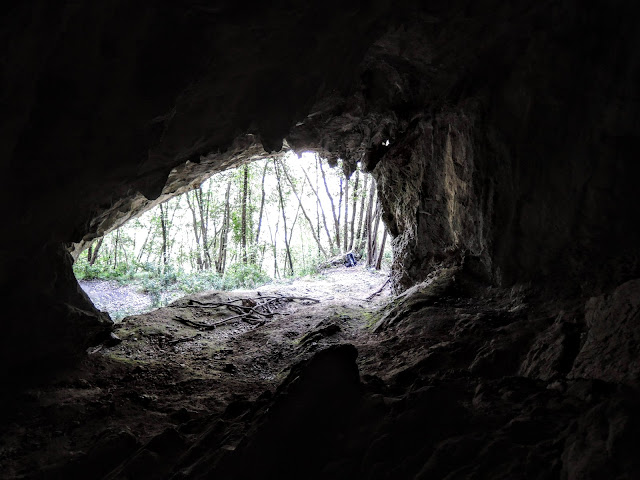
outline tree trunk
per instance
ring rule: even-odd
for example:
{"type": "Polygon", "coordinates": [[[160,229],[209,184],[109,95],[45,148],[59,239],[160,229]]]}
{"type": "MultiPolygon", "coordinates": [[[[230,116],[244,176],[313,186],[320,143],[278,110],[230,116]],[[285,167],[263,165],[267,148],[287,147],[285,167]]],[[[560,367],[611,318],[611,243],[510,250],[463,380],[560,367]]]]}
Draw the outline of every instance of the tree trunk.
{"type": "Polygon", "coordinates": [[[344,227],[343,237],[344,246],[344,250],[345,254],[348,250],[349,244],[348,226],[349,227],[348,217],[349,195],[349,181],[346,177],[344,180],[344,207],[345,205],[344,214],[344,221],[343,219],[344,227]]]}
{"type": "Polygon", "coordinates": [[[338,203],[337,212],[338,225],[342,225],[342,214],[343,192],[343,179],[344,178],[340,177],[339,186],[339,199],[338,203]]]}
{"type": "Polygon", "coordinates": [[[368,241],[367,246],[367,264],[369,268],[375,265],[377,249],[377,233],[379,225],[380,219],[381,214],[380,203],[378,199],[376,199],[376,207],[370,222],[367,234],[368,241]]]}
{"type": "Polygon", "coordinates": [[[241,205],[241,238],[242,260],[244,264],[248,264],[247,249],[247,208],[248,186],[248,165],[244,165],[243,185],[243,189],[241,205]]]}
{"type": "MultiPolygon", "coordinates": [[[[188,206],[192,214],[192,221],[196,244],[196,264],[198,270],[203,270],[203,262],[201,254],[201,250],[200,233],[198,226],[198,224],[195,207],[192,203],[190,196],[190,192],[186,192],[186,198],[188,206]]],[[[194,201],[197,195],[194,190],[194,201]]]]}
{"type": "MultiPolygon", "coordinates": [[[[351,251],[354,247],[354,241],[355,239],[354,234],[355,220],[356,216],[357,198],[359,182],[359,169],[356,169],[355,176],[355,182],[353,194],[352,213],[351,223],[350,228],[350,240],[347,251],[351,251]]],[[[346,216],[345,219],[346,222],[346,216]]]]}
{"type": "Polygon", "coordinates": [[[274,279],[279,277],[278,265],[277,260],[277,236],[279,225],[279,216],[277,216],[275,228],[275,234],[271,229],[271,223],[267,220],[267,225],[269,230],[273,252],[274,260],[274,279]]]}
{"type": "Polygon", "coordinates": [[[381,269],[381,263],[382,261],[385,248],[385,244],[387,236],[387,229],[385,225],[383,223],[383,234],[375,267],[376,271],[381,269]]]}
{"type": "Polygon", "coordinates": [[[113,268],[117,270],[118,254],[119,240],[120,232],[120,228],[116,229],[116,234],[114,250],[114,264],[113,268]]]}
{"type": "Polygon", "coordinates": [[[313,223],[304,208],[300,196],[296,190],[292,180],[289,175],[284,165],[283,164],[282,168],[286,178],[294,193],[299,203],[299,207],[302,211],[303,215],[307,221],[309,225],[310,229],[318,247],[319,252],[326,258],[327,254],[321,244],[319,236],[319,230],[317,233],[314,229],[313,223]]]}
{"type": "Polygon", "coordinates": [[[137,262],[139,263],[143,254],[149,238],[153,227],[153,223],[151,223],[147,232],[147,234],[141,248],[137,257],[137,262]]]}
{"type": "Polygon", "coordinates": [[[314,188],[311,182],[305,169],[301,166],[304,174],[307,181],[310,185],[316,197],[323,223],[324,229],[328,239],[330,248],[333,254],[334,246],[334,239],[331,235],[329,231],[325,213],[324,212],[317,189],[314,188]]]}
{"type": "Polygon", "coordinates": [[[218,258],[216,262],[216,269],[217,273],[222,274],[224,273],[226,265],[227,247],[227,240],[229,225],[230,207],[229,203],[231,184],[231,180],[228,181],[225,197],[225,207],[222,227],[221,228],[220,237],[218,258]]]}
{"type": "MultiPolygon", "coordinates": [[[[282,214],[283,223],[284,231],[284,237],[286,253],[286,258],[289,262],[289,271],[290,275],[293,275],[293,267],[288,236],[288,231],[287,226],[285,209],[284,202],[281,185],[281,181],[279,169],[278,164],[274,158],[274,163],[276,174],[277,186],[280,202],[280,206],[282,214]]],[[[285,266],[284,270],[286,275],[286,259],[285,262],[285,266]]]]}
{"type": "Polygon", "coordinates": [[[355,247],[356,251],[361,252],[363,248],[362,244],[363,240],[363,219],[365,216],[365,203],[367,196],[367,184],[370,176],[365,173],[364,176],[364,182],[362,192],[363,192],[361,200],[359,216],[358,217],[358,227],[356,236],[355,247]]]}
{"type": "MultiPolygon", "coordinates": [[[[261,229],[263,213],[265,200],[265,180],[268,163],[268,161],[265,161],[262,177],[261,190],[261,198],[259,214],[258,219],[258,224],[254,241],[255,248],[257,248],[259,240],[261,229]]],[[[254,264],[256,260],[254,257],[254,264]]]]}
{"type": "Polygon", "coordinates": [[[333,215],[335,230],[335,244],[339,252],[341,247],[340,234],[340,225],[339,220],[336,214],[334,201],[327,184],[326,177],[324,170],[322,166],[322,162],[316,155],[316,158],[320,168],[326,193],[330,201],[332,214],[333,215]]]}
{"type": "Polygon", "coordinates": [[[209,207],[211,199],[211,193],[210,189],[205,198],[202,186],[199,186],[195,193],[195,198],[197,203],[200,216],[200,233],[202,252],[202,267],[207,270],[211,268],[211,259],[209,251],[208,229],[209,211],[209,207]]]}
{"type": "Polygon", "coordinates": [[[90,265],[94,265],[97,260],[99,252],[104,240],[104,237],[100,237],[96,246],[93,250],[93,252],[91,258],[89,262],[90,265]]]}
{"type": "Polygon", "coordinates": [[[167,248],[167,234],[168,212],[168,207],[162,203],[159,205],[160,209],[161,230],[162,236],[162,245],[161,249],[163,262],[164,266],[166,267],[168,263],[167,248]]]}

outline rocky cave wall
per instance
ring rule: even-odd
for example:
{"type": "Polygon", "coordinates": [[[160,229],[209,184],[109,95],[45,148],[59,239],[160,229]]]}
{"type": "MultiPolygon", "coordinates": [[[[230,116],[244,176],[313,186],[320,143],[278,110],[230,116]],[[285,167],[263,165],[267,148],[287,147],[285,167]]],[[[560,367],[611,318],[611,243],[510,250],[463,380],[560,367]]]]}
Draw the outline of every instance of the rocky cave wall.
{"type": "Polygon", "coordinates": [[[6,365],[80,352],[109,331],[109,320],[94,309],[75,282],[64,246],[94,238],[160,200],[189,187],[211,173],[282,148],[283,140],[296,151],[315,150],[331,159],[344,158],[347,172],[360,160],[377,178],[386,223],[394,237],[394,283],[398,291],[424,279],[436,264],[465,261],[481,278],[501,284],[545,279],[567,291],[588,295],[602,292],[638,275],[637,177],[640,65],[635,8],[628,3],[533,2],[524,0],[507,4],[489,1],[409,2],[310,2],[302,7],[283,2],[239,8],[233,2],[136,5],[120,1],[54,6],[48,2],[15,3],[2,21],[1,34],[8,40],[3,73],[2,157],[8,188],[2,189],[2,212],[6,227],[1,243],[0,283],[7,299],[1,361],[6,365]]]}
{"type": "Polygon", "coordinates": [[[455,2],[408,15],[399,26],[392,28],[371,47],[361,67],[360,80],[356,94],[333,103],[337,106],[305,131],[293,130],[305,146],[311,138],[344,158],[362,159],[378,180],[386,223],[394,237],[394,278],[396,289],[404,289],[423,279],[436,264],[460,261],[464,258],[480,276],[502,285],[544,278],[589,294],[636,276],[639,229],[633,211],[640,198],[631,180],[640,172],[637,162],[638,103],[632,92],[637,91],[640,37],[627,20],[634,17],[634,8],[619,2],[612,8],[584,9],[570,2],[556,3],[492,5],[492,9],[455,2]]]}

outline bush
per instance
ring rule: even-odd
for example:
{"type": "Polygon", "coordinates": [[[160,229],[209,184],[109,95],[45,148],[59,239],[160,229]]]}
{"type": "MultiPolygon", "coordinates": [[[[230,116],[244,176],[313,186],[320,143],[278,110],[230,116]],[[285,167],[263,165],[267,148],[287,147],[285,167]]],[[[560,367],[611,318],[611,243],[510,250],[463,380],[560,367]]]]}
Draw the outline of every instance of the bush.
{"type": "Polygon", "coordinates": [[[151,275],[142,280],[142,291],[150,295],[154,307],[163,306],[167,304],[164,293],[171,289],[170,288],[178,283],[178,273],[170,266],[166,268],[164,273],[153,276],[151,275]]]}
{"type": "Polygon", "coordinates": [[[86,262],[82,263],[78,263],[74,264],[73,268],[75,275],[78,280],[89,280],[100,279],[104,277],[104,272],[102,266],[95,264],[91,265],[86,262]]]}
{"type": "Polygon", "coordinates": [[[223,281],[219,274],[218,274],[213,271],[200,271],[188,274],[184,274],[179,277],[179,288],[186,293],[195,293],[207,290],[218,290],[223,289],[223,281]]]}
{"type": "Polygon", "coordinates": [[[225,273],[223,279],[223,289],[230,290],[242,288],[249,289],[266,284],[271,282],[272,280],[261,268],[253,264],[247,264],[237,263],[229,267],[225,273]]]}

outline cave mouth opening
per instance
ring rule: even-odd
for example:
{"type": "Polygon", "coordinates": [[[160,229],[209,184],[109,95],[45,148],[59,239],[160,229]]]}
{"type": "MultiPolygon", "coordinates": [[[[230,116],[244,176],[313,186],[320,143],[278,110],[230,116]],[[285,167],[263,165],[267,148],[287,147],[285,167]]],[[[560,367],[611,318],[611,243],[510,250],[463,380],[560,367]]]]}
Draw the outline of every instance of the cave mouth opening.
{"type": "Polygon", "coordinates": [[[349,177],[345,175],[340,158],[331,169],[327,160],[310,151],[297,155],[291,151],[278,156],[256,160],[212,175],[191,185],[189,189],[143,212],[85,246],[76,256],[73,271],[80,285],[99,309],[108,312],[114,321],[165,306],[183,296],[206,291],[227,291],[256,288],[268,284],[289,284],[297,279],[322,279],[339,284],[350,279],[323,274],[328,268],[342,268],[346,272],[362,269],[375,270],[387,275],[392,261],[391,239],[381,218],[381,209],[374,178],[359,165],[349,177]]]}

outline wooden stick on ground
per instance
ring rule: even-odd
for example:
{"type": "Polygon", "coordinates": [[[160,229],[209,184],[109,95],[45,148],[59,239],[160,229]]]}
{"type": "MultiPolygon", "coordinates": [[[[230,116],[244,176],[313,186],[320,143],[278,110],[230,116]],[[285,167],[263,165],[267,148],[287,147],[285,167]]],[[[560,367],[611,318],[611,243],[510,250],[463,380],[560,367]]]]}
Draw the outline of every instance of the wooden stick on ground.
{"type": "Polygon", "coordinates": [[[197,334],[191,337],[187,337],[173,340],[165,342],[169,345],[176,345],[176,344],[195,340],[199,338],[201,338],[201,334],[197,334]]]}
{"type": "Polygon", "coordinates": [[[380,294],[384,289],[386,286],[390,281],[390,277],[389,277],[378,290],[366,298],[368,301],[372,300],[375,296],[380,294]]]}
{"type": "MultiPolygon", "coordinates": [[[[276,315],[284,315],[284,313],[271,311],[270,305],[275,303],[280,300],[287,301],[301,300],[302,301],[308,301],[319,304],[320,300],[308,297],[272,296],[261,296],[253,300],[266,300],[251,307],[238,305],[224,302],[216,302],[207,305],[200,302],[196,306],[200,308],[206,307],[213,308],[217,308],[220,306],[232,307],[238,314],[226,318],[217,322],[210,324],[190,320],[177,315],[173,317],[174,320],[185,325],[203,330],[212,330],[222,325],[234,320],[239,319],[253,325],[260,325],[265,323],[265,320],[252,320],[251,316],[255,314],[264,317],[270,318],[276,315]],[[263,307],[267,312],[258,311],[263,307]]],[[[180,306],[172,308],[189,308],[189,306],[180,306]]]]}

